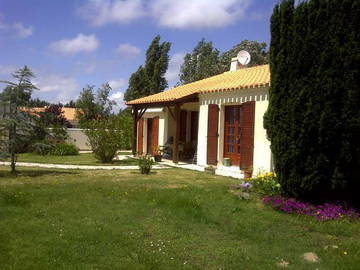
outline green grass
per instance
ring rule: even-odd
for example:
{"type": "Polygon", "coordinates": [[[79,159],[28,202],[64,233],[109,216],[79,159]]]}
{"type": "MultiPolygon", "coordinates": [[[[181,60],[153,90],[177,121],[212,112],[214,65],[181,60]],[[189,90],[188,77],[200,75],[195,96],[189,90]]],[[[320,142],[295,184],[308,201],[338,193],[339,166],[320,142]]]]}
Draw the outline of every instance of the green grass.
{"type": "Polygon", "coordinates": [[[98,166],[113,165],[111,166],[118,165],[128,166],[133,165],[138,165],[138,159],[131,158],[124,160],[114,160],[113,163],[102,163],[98,161],[95,157],[93,153],[83,153],[78,155],[70,156],[55,156],[47,155],[43,156],[32,153],[23,153],[18,155],[18,162],[44,163],[61,164],[84,165],[91,165],[98,166]]]}
{"type": "Polygon", "coordinates": [[[20,173],[14,178],[4,168],[0,168],[0,269],[206,269],[280,269],[277,265],[282,259],[290,263],[288,269],[360,269],[360,222],[334,221],[319,223],[315,219],[284,214],[265,207],[255,195],[248,201],[242,201],[228,191],[228,186],[237,180],[202,173],[178,169],[157,170],[146,176],[134,171],[74,171],[27,169],[20,168],[20,173]],[[320,263],[307,263],[301,257],[304,252],[315,252],[320,258],[320,263]],[[324,249],[330,245],[338,245],[337,249],[324,249]]]}

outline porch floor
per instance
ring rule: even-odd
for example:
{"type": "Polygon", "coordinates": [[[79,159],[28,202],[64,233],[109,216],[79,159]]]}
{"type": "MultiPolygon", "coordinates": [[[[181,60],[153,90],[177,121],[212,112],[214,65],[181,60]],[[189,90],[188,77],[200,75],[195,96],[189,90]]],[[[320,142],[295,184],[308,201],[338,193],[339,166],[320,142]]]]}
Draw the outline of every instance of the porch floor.
{"type": "MultiPolygon", "coordinates": [[[[215,171],[215,174],[234,178],[239,179],[244,179],[244,175],[242,171],[240,170],[238,166],[233,166],[227,167],[229,166],[218,165],[215,171]]],[[[159,164],[173,167],[186,169],[204,172],[205,171],[205,167],[200,165],[192,164],[181,161],[180,160],[178,164],[174,164],[172,160],[164,159],[162,159],[162,160],[159,164]]]]}
{"type": "Polygon", "coordinates": [[[173,167],[186,169],[198,171],[204,172],[205,170],[205,168],[201,166],[194,164],[188,163],[181,161],[180,160],[178,164],[174,164],[172,160],[165,159],[161,159],[163,160],[158,164],[165,165],[173,167]]]}

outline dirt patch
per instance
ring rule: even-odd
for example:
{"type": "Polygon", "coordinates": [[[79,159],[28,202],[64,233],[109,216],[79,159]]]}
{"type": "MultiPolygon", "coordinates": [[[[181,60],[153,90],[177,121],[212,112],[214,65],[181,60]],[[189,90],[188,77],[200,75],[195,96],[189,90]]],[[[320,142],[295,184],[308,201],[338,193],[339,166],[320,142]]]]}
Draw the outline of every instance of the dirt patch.
{"type": "Polygon", "coordinates": [[[303,259],[308,262],[314,263],[319,262],[320,258],[317,256],[318,255],[312,252],[308,252],[303,254],[303,259]]]}

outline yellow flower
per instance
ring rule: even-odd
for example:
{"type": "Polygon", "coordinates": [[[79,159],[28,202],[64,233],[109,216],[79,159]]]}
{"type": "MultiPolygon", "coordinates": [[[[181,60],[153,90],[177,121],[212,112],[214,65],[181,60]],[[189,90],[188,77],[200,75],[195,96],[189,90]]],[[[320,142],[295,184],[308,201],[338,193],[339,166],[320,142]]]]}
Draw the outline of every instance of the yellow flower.
{"type": "Polygon", "coordinates": [[[345,256],[346,255],[349,254],[345,251],[343,252],[345,256]]]}

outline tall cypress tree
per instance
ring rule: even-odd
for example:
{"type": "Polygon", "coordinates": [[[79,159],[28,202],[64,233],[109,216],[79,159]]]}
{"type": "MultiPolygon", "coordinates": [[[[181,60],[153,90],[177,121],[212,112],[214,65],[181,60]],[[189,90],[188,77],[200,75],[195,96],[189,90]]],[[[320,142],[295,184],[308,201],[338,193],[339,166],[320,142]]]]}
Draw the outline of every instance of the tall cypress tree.
{"type": "Polygon", "coordinates": [[[159,35],[154,38],[146,52],[146,58],[144,66],[140,66],[137,71],[132,74],[129,80],[129,85],[124,95],[124,100],[129,101],[135,99],[164,91],[168,85],[165,76],[168,67],[169,59],[169,51],[171,46],[171,42],[166,42],[160,43],[160,37],[159,35]]]}
{"type": "Polygon", "coordinates": [[[275,170],[284,189],[289,195],[304,198],[333,198],[348,199],[355,198],[353,191],[359,189],[360,169],[360,144],[357,138],[360,133],[360,85],[359,80],[360,76],[358,67],[360,55],[359,21],[360,15],[359,1],[345,0],[312,0],[301,3],[295,7],[293,0],[285,0],[275,8],[271,20],[271,38],[270,55],[271,81],[269,107],[265,117],[265,124],[274,157],[275,170]]]}

